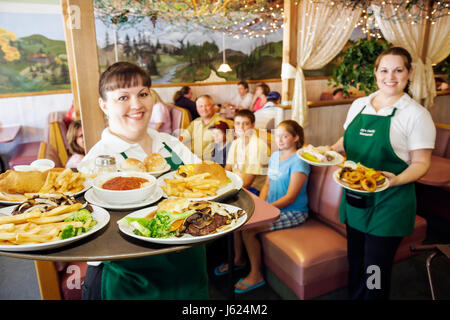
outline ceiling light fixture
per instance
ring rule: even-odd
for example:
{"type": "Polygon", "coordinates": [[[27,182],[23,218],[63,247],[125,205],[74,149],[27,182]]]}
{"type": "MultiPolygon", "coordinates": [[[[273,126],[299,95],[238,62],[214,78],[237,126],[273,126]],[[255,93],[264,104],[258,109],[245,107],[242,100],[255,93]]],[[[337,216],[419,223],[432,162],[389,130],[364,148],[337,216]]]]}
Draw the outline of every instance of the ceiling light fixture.
{"type": "Polygon", "coordinates": [[[223,47],[223,63],[222,63],[217,71],[225,73],[228,72],[232,71],[231,67],[226,63],[225,52],[226,52],[225,41],[225,33],[222,33],[223,47]]]}

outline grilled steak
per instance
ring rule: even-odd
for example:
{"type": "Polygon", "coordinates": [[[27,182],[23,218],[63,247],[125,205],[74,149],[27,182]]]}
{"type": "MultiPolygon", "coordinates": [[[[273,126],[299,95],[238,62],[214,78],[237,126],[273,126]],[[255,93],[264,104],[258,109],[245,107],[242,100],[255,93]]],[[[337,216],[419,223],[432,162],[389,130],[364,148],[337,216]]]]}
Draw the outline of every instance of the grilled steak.
{"type": "Polygon", "coordinates": [[[197,219],[191,219],[191,221],[185,221],[185,225],[187,224],[185,232],[190,234],[194,236],[201,236],[213,233],[215,233],[217,228],[227,224],[227,217],[217,214],[215,214],[212,218],[209,214],[205,215],[197,214],[201,217],[197,217],[197,219]],[[210,216],[212,221],[204,222],[206,216],[210,216]]]}

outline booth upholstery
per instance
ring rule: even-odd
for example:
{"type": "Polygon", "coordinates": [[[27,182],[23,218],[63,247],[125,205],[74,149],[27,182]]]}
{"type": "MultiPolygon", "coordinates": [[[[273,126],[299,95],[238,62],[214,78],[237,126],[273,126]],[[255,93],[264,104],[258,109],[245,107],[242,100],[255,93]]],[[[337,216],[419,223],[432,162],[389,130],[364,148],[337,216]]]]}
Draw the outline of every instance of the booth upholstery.
{"type": "MultiPolygon", "coordinates": [[[[333,181],[332,174],[338,167],[322,167],[312,166],[308,187],[308,192],[310,213],[307,221],[301,226],[261,234],[264,264],[286,287],[300,299],[311,299],[347,285],[348,264],[347,259],[347,246],[345,226],[339,222],[339,205],[342,194],[342,188],[333,181]]],[[[422,243],[426,236],[427,223],[422,217],[416,216],[414,233],[404,238],[396,254],[395,262],[411,256],[410,246],[422,243]]],[[[267,279],[270,285],[271,279],[267,279]]],[[[277,285],[271,285],[275,289],[277,285]]]]}
{"type": "MultiPolygon", "coordinates": [[[[450,195],[450,185],[441,186],[441,187],[422,184],[416,182],[417,201],[420,214],[427,218],[430,217],[441,219],[445,223],[450,222],[450,203],[449,199],[450,195]]],[[[432,154],[439,157],[450,159],[450,125],[440,124],[436,124],[436,137],[435,148],[432,154]]],[[[441,225],[438,221],[437,224],[441,225]]]]}

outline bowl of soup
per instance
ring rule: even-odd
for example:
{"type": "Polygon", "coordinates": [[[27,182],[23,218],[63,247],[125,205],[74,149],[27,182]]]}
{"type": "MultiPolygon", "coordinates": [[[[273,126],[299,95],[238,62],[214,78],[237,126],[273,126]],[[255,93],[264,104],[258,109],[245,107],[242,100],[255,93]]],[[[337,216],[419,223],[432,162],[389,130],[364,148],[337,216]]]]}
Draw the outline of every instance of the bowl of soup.
{"type": "Polygon", "coordinates": [[[95,178],[92,185],[94,194],[98,199],[111,204],[128,204],[146,200],[154,191],[156,186],[156,178],[152,175],[148,173],[134,172],[115,172],[111,173],[103,174],[95,178]]]}

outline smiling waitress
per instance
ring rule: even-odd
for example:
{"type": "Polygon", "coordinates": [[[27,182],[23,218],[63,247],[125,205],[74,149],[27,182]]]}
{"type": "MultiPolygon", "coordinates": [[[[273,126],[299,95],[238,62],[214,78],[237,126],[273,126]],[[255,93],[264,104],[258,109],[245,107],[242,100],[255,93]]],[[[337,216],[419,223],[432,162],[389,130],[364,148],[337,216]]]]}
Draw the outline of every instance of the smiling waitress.
{"type": "Polygon", "coordinates": [[[370,195],[344,190],[340,208],[340,221],[346,224],[349,271],[349,299],[389,299],[391,272],[395,254],[403,237],[413,232],[416,212],[416,201],[414,183],[426,173],[430,165],[431,155],[435,140],[435,127],[429,112],[406,93],[412,70],[410,54],[404,48],[393,47],[380,54],[375,63],[375,77],[379,90],[366,97],[355,100],[350,108],[344,125],[345,133],[331,148],[346,155],[347,159],[384,172],[390,183],[389,188],[384,191],[370,195]],[[375,280],[380,275],[380,286],[375,280]]]}
{"type": "MultiPolygon", "coordinates": [[[[100,77],[99,89],[100,97],[99,101],[100,107],[107,116],[109,125],[102,133],[101,140],[94,145],[80,164],[80,167],[94,165],[93,160],[99,155],[105,154],[114,156],[118,164],[129,156],[142,160],[150,153],[160,153],[171,164],[172,170],[176,169],[177,165],[201,162],[198,158],[177,139],[165,133],[161,133],[148,128],[153,106],[153,99],[150,92],[151,80],[145,71],[133,64],[126,62],[119,62],[110,66],[100,77]]],[[[82,299],[208,299],[208,279],[206,269],[206,254],[204,245],[200,245],[183,251],[140,258],[114,261],[89,263],[83,287],[82,299]]]]}

